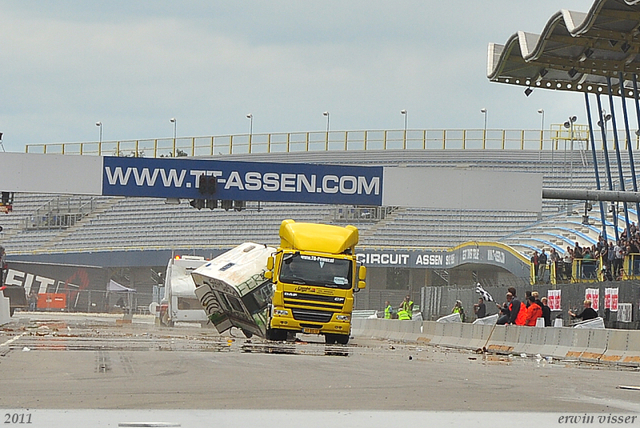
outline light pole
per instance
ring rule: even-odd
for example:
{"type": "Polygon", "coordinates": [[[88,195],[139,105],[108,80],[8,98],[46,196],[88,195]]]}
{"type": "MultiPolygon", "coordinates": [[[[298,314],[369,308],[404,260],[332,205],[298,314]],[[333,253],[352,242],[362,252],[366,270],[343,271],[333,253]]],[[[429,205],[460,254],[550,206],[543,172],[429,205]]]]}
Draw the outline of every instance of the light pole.
{"type": "Polygon", "coordinates": [[[173,118],[170,118],[170,121],[173,125],[173,156],[175,157],[177,154],[176,142],[177,138],[177,121],[175,117],[171,117],[173,118]]]}
{"type": "Polygon", "coordinates": [[[537,113],[541,114],[541,136],[544,130],[544,121],[545,115],[544,117],[545,112],[544,109],[538,109],[537,113]]]}
{"type": "Polygon", "coordinates": [[[249,119],[250,123],[249,136],[249,153],[251,153],[252,134],[253,132],[253,115],[250,113],[245,116],[249,119]]]}
{"type": "MultiPolygon", "coordinates": [[[[540,149],[539,160],[541,160],[541,154],[543,149],[544,139],[544,109],[538,109],[537,112],[542,115],[541,116],[541,120],[540,141],[540,149]]],[[[553,172],[553,143],[552,146],[552,152],[551,156],[552,170],[552,174],[553,172]]]]}
{"type": "Polygon", "coordinates": [[[488,112],[487,108],[484,107],[480,109],[481,113],[484,115],[484,119],[483,138],[483,149],[486,145],[486,140],[487,124],[488,112]]]}
{"type": "Polygon", "coordinates": [[[103,133],[102,122],[98,121],[97,123],[96,121],[96,126],[99,127],[99,142],[101,146],[102,140],[103,133]]]}
{"type": "Polygon", "coordinates": [[[403,144],[403,148],[406,149],[407,135],[408,114],[408,113],[406,109],[402,109],[400,112],[404,117],[404,125],[403,144]]]}
{"type": "Polygon", "coordinates": [[[323,112],[323,116],[327,117],[326,118],[326,131],[328,135],[330,128],[330,114],[328,111],[324,111],[326,112],[323,112]]]}
{"type": "MultiPolygon", "coordinates": [[[[577,116],[570,116],[564,124],[565,129],[570,129],[570,184],[570,188],[572,188],[573,176],[573,152],[574,146],[573,148],[574,140],[574,124],[577,120],[577,116]]],[[[566,139],[565,141],[565,154],[566,152],[566,139]]]]}
{"type": "Polygon", "coordinates": [[[328,150],[328,144],[330,125],[330,113],[327,111],[326,111],[322,113],[324,114],[322,115],[326,117],[326,133],[325,142],[326,150],[328,150]]]}

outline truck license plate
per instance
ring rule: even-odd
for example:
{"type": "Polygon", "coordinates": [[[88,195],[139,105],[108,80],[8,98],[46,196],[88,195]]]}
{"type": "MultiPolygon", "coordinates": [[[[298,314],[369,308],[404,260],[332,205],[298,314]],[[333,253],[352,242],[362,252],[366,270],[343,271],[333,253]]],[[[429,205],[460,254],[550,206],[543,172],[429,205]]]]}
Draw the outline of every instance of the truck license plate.
{"type": "Polygon", "coordinates": [[[302,331],[303,333],[310,334],[318,334],[320,333],[320,329],[312,328],[303,328],[302,331]]]}

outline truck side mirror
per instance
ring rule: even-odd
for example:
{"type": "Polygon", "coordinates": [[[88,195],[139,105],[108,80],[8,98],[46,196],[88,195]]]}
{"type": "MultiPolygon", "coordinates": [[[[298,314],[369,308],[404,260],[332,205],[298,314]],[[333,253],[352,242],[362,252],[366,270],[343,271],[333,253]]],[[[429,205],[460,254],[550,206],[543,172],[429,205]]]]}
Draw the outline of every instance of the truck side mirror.
{"type": "Polygon", "coordinates": [[[270,270],[268,270],[264,272],[264,278],[267,279],[272,279],[273,277],[273,272],[270,270]]]}
{"type": "Polygon", "coordinates": [[[361,290],[366,288],[366,282],[364,281],[359,281],[358,284],[358,289],[361,290]]]}
{"type": "MultiPolygon", "coordinates": [[[[366,278],[366,267],[364,266],[360,266],[359,269],[358,275],[358,279],[363,282],[366,278]]],[[[363,288],[365,287],[360,287],[363,288]]]]}
{"type": "Polygon", "coordinates": [[[269,271],[273,270],[274,266],[274,260],[273,256],[269,256],[267,260],[267,268],[269,271]]]}

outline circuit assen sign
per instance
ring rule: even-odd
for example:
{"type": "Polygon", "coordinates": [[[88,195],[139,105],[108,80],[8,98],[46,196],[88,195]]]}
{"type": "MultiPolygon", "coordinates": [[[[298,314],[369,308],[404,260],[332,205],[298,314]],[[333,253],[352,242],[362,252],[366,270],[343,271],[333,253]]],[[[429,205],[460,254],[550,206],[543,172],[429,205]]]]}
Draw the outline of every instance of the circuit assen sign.
{"type": "Polygon", "coordinates": [[[446,251],[410,250],[380,250],[358,249],[356,254],[358,262],[368,267],[395,267],[441,269],[453,268],[470,263],[490,265],[501,267],[519,277],[529,277],[530,263],[507,248],[497,244],[477,243],[471,243],[446,251]]]}
{"type": "Polygon", "coordinates": [[[170,198],[203,198],[199,191],[199,176],[204,175],[217,177],[217,192],[210,198],[232,200],[295,202],[303,202],[372,205],[382,205],[382,167],[368,167],[304,164],[218,161],[215,160],[162,159],[105,157],[102,195],[159,197],[170,198]]]}

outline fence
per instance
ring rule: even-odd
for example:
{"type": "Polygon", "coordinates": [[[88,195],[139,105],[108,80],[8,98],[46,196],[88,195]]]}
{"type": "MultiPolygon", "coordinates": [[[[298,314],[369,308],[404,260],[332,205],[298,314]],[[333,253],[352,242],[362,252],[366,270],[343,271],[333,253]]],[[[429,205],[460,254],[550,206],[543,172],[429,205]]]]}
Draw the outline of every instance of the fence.
{"type": "MultiPolygon", "coordinates": [[[[482,149],[493,150],[546,150],[566,152],[569,144],[569,149],[588,150],[588,127],[575,124],[573,133],[559,125],[552,125],[550,130],[463,129],[358,130],[350,131],[276,133],[147,139],[93,142],[34,144],[26,145],[26,153],[43,153],[109,156],[154,157],[207,156],[231,154],[321,151],[380,150],[482,149]]],[[[632,142],[637,151],[640,147],[640,136],[632,133],[636,137],[632,142]]],[[[620,130],[620,140],[627,145],[626,134],[620,130]]],[[[598,131],[595,135],[598,146],[602,147],[598,131]]],[[[613,149],[613,138],[608,138],[607,145],[613,149]]]]}
{"type": "MultiPolygon", "coordinates": [[[[525,291],[538,291],[540,297],[546,296],[549,290],[561,290],[561,311],[552,311],[552,318],[562,317],[565,326],[572,322],[567,313],[569,309],[580,312],[584,302],[587,288],[599,289],[598,312],[605,320],[605,324],[609,327],[628,329],[640,329],[640,314],[638,313],[640,301],[640,280],[627,281],[588,283],[523,285],[516,287],[518,298],[524,301],[525,291]],[[631,322],[618,321],[618,317],[616,312],[604,310],[604,302],[605,288],[618,288],[619,292],[618,302],[623,303],[630,303],[632,307],[631,322]]],[[[467,286],[453,286],[423,287],[419,301],[424,320],[436,320],[442,316],[450,314],[456,300],[460,300],[464,307],[467,321],[475,320],[473,305],[477,303],[480,296],[475,290],[475,285],[467,286]]],[[[505,300],[508,285],[486,285],[482,286],[501,305],[505,300]]],[[[494,302],[485,302],[488,316],[499,312],[494,302]]]]}
{"type": "Polygon", "coordinates": [[[121,313],[130,311],[140,314],[148,313],[148,308],[154,297],[151,293],[125,293],[91,290],[60,290],[55,293],[46,293],[38,295],[37,311],[57,311],[72,312],[95,313],[121,313]]]}

